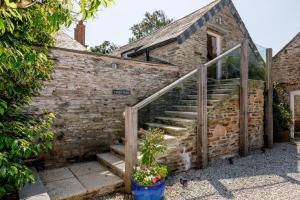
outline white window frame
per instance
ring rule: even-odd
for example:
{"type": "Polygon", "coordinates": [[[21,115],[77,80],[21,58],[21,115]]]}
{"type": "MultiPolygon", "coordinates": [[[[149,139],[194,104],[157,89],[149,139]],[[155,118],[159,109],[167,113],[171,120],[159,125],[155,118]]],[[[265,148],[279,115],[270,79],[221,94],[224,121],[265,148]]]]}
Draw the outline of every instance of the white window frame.
{"type": "Polygon", "coordinates": [[[294,139],[295,129],[295,97],[300,95],[300,90],[295,90],[297,91],[291,91],[290,94],[290,108],[292,115],[292,121],[290,129],[290,138],[293,139],[294,139]]]}

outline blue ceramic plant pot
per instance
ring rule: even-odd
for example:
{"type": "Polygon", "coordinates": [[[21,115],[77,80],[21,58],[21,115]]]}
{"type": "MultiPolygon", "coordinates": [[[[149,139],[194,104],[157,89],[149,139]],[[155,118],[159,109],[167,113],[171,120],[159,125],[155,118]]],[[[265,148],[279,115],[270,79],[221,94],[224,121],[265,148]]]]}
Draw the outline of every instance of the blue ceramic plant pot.
{"type": "Polygon", "coordinates": [[[131,189],[135,200],[160,200],[163,198],[165,189],[165,181],[160,181],[153,185],[149,186],[142,186],[135,183],[133,179],[131,179],[131,189]]]}

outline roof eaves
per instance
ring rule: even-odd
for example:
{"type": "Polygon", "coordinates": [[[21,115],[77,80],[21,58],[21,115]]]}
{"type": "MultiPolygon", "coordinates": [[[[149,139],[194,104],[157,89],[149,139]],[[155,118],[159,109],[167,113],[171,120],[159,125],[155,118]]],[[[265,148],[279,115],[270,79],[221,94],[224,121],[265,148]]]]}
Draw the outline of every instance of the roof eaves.
{"type": "Polygon", "coordinates": [[[135,52],[128,54],[128,56],[136,56],[141,54],[147,51],[148,50],[152,50],[157,48],[160,47],[164,46],[173,42],[177,41],[177,38],[170,38],[170,39],[157,43],[146,48],[141,48],[143,49],[138,50],[135,52]]]}
{"type": "Polygon", "coordinates": [[[203,27],[206,23],[208,21],[213,17],[231,1],[227,0],[221,0],[220,2],[215,5],[209,10],[199,19],[187,29],[181,34],[178,36],[177,37],[177,41],[180,45],[181,44],[185,41],[198,30],[203,27]]]}

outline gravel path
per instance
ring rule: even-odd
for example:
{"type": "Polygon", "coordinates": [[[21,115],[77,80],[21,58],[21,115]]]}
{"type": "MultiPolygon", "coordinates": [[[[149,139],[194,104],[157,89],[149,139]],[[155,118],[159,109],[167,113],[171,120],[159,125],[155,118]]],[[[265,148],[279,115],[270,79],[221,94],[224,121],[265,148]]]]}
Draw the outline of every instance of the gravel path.
{"type": "MultiPolygon", "coordinates": [[[[279,200],[293,200],[300,199],[300,174],[298,168],[300,164],[299,160],[300,156],[300,149],[297,150],[297,147],[288,143],[275,144],[273,150],[268,150],[264,153],[261,151],[257,151],[246,157],[233,159],[233,165],[226,160],[217,160],[211,163],[207,169],[203,170],[191,170],[168,178],[165,196],[165,200],[186,200],[209,199],[238,199],[245,200],[249,199],[260,200],[266,199],[279,200]],[[187,184],[185,187],[181,184],[182,180],[187,180],[187,184]]],[[[120,194],[115,194],[107,196],[94,198],[94,200],[120,200],[131,199],[131,197],[120,194]]]]}

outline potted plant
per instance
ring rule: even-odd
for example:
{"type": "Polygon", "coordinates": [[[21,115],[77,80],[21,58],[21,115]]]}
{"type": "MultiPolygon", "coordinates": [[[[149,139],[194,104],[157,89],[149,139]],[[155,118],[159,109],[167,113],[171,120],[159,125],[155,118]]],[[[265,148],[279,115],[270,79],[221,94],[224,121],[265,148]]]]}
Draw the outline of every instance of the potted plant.
{"type": "Polygon", "coordinates": [[[138,164],[134,171],[131,181],[131,189],[134,196],[135,200],[160,200],[164,197],[165,183],[165,179],[167,175],[167,166],[158,164],[156,157],[158,153],[161,153],[165,151],[166,147],[161,144],[164,139],[164,131],[160,129],[150,129],[145,132],[144,142],[141,147],[141,154],[139,158],[138,164]]]}

